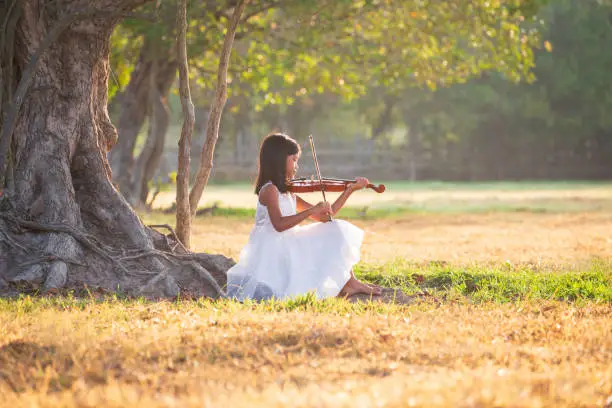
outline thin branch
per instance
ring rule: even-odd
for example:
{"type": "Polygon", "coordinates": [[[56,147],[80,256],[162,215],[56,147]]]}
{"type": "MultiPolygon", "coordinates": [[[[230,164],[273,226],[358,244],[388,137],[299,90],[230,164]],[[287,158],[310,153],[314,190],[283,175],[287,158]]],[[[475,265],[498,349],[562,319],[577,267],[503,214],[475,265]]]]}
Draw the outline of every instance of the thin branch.
{"type": "Polygon", "coordinates": [[[177,45],[180,89],[179,90],[182,109],[184,120],[179,141],[177,181],[176,201],[177,205],[176,218],[176,224],[178,241],[182,243],[186,248],[190,248],[191,220],[191,215],[189,195],[190,163],[190,152],[192,135],[195,122],[195,114],[189,86],[189,74],[187,57],[186,34],[187,27],[186,14],[186,6],[187,0],[180,0],[177,9],[177,14],[176,23],[178,30],[177,45]]]}
{"type": "Polygon", "coordinates": [[[233,46],[234,38],[241,16],[248,0],[239,0],[228,26],[220,56],[218,71],[216,94],[215,100],[212,103],[206,129],[206,140],[201,153],[200,160],[200,164],[194,185],[189,196],[191,215],[194,216],[196,212],[198,203],[201,197],[209,178],[213,163],[213,158],[215,146],[218,139],[218,135],[221,117],[227,98],[227,73],[231,51],[233,46]]]}

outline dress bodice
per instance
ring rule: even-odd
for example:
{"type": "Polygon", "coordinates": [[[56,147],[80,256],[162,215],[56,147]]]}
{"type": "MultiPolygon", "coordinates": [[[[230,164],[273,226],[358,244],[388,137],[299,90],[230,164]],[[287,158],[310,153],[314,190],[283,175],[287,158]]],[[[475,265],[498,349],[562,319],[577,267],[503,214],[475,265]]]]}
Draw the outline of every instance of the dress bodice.
{"type": "MultiPolygon", "coordinates": [[[[279,205],[281,212],[282,216],[288,216],[296,214],[296,201],[294,196],[290,193],[279,193],[279,205]]],[[[257,203],[256,216],[256,226],[263,226],[267,225],[272,226],[269,216],[268,208],[260,202],[258,197],[257,203]]],[[[269,182],[263,185],[260,191],[261,192],[264,188],[273,183],[269,182]]]]}

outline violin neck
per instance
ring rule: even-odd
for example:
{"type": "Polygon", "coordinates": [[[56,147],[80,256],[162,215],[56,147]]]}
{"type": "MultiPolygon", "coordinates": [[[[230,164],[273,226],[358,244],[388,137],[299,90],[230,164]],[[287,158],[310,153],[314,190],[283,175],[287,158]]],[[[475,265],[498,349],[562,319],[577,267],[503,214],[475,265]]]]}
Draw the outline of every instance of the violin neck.
{"type": "MultiPolygon", "coordinates": [[[[325,181],[335,181],[342,182],[353,183],[356,181],[354,180],[337,178],[323,177],[322,180],[325,181]]],[[[311,180],[310,178],[303,177],[294,179],[296,181],[302,181],[311,180]]],[[[317,181],[315,178],[314,181],[317,181]]]]}

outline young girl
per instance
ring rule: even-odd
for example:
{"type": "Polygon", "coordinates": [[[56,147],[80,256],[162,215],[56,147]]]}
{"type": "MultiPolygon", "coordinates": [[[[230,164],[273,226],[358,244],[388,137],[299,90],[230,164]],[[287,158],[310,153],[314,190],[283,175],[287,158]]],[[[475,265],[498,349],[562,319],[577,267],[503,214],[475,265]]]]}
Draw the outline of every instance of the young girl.
{"type": "Polygon", "coordinates": [[[354,276],[352,268],[359,260],[364,232],[346,221],[338,220],[329,221],[330,215],[336,214],[354,191],[364,188],[368,183],[367,179],[359,178],[344,191],[333,204],[321,202],[314,206],[288,191],[286,182],[295,176],[301,148],[293,139],[283,134],[271,134],[265,138],[261,146],[259,160],[259,171],[255,191],[258,196],[255,225],[246,246],[241,252],[239,262],[228,271],[227,292],[229,296],[241,300],[248,299],[287,298],[314,291],[318,298],[348,296],[358,293],[380,295],[380,288],[360,282],[354,276]],[[308,218],[321,222],[302,226],[297,225],[308,218]]]}

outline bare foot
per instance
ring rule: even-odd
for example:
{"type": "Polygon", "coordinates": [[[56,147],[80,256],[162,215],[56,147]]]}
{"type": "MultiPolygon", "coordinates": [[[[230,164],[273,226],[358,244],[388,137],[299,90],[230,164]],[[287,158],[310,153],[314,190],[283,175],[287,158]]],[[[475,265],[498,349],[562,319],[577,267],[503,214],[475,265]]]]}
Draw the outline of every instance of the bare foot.
{"type": "Polygon", "coordinates": [[[342,290],[338,296],[345,297],[349,297],[355,294],[363,294],[375,296],[379,296],[382,292],[380,287],[373,285],[372,286],[359,281],[353,277],[351,277],[342,290]]]}

